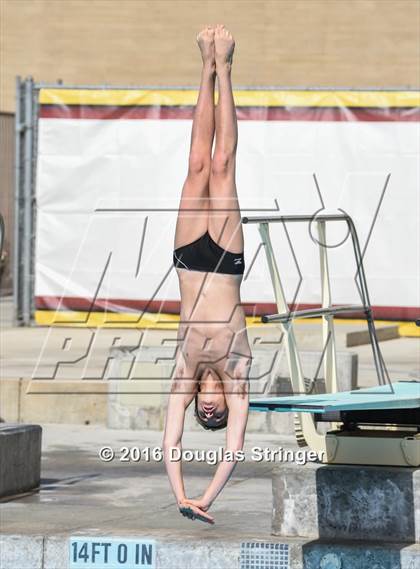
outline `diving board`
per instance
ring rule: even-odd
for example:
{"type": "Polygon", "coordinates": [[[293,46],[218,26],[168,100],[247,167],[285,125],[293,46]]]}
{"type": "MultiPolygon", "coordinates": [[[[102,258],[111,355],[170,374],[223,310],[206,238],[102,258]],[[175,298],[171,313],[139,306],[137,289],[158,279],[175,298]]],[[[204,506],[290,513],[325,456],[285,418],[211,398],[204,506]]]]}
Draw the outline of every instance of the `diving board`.
{"type": "Polygon", "coordinates": [[[338,411],[358,411],[404,409],[418,409],[420,422],[420,381],[402,381],[391,384],[346,392],[340,392],[321,395],[306,395],[287,397],[254,398],[250,400],[250,409],[260,411],[297,412],[324,413],[338,411]]]}

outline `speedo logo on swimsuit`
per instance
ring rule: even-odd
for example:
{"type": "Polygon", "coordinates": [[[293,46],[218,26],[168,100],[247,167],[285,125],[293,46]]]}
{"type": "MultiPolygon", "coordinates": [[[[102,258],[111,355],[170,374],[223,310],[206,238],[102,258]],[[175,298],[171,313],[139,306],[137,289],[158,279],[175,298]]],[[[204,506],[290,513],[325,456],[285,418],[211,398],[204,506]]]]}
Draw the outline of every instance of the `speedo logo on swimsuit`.
{"type": "Polygon", "coordinates": [[[238,265],[242,263],[242,258],[237,258],[233,259],[235,265],[238,265]]]}

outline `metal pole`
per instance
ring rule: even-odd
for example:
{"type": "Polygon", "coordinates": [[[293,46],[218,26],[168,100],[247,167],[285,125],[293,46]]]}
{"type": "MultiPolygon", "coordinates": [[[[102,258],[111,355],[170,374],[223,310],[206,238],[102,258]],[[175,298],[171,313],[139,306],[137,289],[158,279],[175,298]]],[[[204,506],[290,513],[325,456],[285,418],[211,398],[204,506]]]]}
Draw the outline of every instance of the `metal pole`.
{"type": "Polygon", "coordinates": [[[366,313],[367,325],[370,336],[372,351],[376,370],[379,384],[384,385],[387,383],[385,375],[384,364],[376,334],[376,330],[372,313],[370,300],[366,278],[360,246],[356,229],[352,219],[348,218],[347,222],[351,232],[354,251],[356,260],[357,268],[356,278],[359,282],[359,292],[361,293],[362,301],[366,309],[366,313]]]}
{"type": "Polygon", "coordinates": [[[242,217],[242,224],[251,223],[270,223],[277,222],[281,223],[296,222],[301,222],[306,221],[310,222],[314,221],[318,222],[327,221],[341,221],[351,219],[345,214],[331,214],[319,215],[314,214],[310,215],[288,215],[266,216],[250,216],[242,217]]]}
{"type": "MultiPolygon", "coordinates": [[[[324,377],[327,391],[333,393],[338,392],[337,377],[336,344],[335,336],[334,317],[330,314],[326,314],[322,316],[322,332],[324,349],[323,354],[324,377]]],[[[332,298],[328,259],[328,250],[326,244],[326,221],[321,221],[317,223],[319,242],[320,265],[321,281],[322,307],[329,309],[332,307],[332,298]]]]}
{"type": "Polygon", "coordinates": [[[22,180],[21,171],[21,149],[23,109],[22,108],[22,91],[23,83],[19,75],[16,77],[15,116],[15,160],[14,183],[14,242],[13,265],[13,314],[15,326],[19,325],[21,322],[21,264],[22,259],[21,252],[21,184],[22,180]]]}
{"type": "Polygon", "coordinates": [[[33,79],[30,77],[25,80],[25,126],[24,149],[24,160],[23,209],[23,251],[22,310],[22,321],[24,325],[29,325],[31,321],[31,300],[30,296],[31,286],[32,222],[32,137],[33,131],[32,118],[32,89],[33,79]]]}
{"type": "Polygon", "coordinates": [[[38,153],[38,134],[39,98],[39,91],[36,87],[34,82],[32,81],[31,85],[32,117],[32,135],[31,158],[31,165],[32,163],[31,173],[31,245],[30,266],[31,276],[29,288],[30,300],[30,308],[31,320],[33,319],[35,312],[35,296],[34,292],[35,284],[35,243],[37,215],[36,204],[36,169],[38,153]]]}
{"type": "Polygon", "coordinates": [[[343,306],[329,307],[323,308],[307,309],[299,311],[293,311],[270,315],[263,315],[261,318],[262,322],[267,323],[275,322],[286,323],[292,320],[302,318],[310,318],[328,316],[333,316],[340,313],[359,313],[361,312],[366,313],[366,308],[362,305],[347,305],[343,306]]]}
{"type": "MultiPolygon", "coordinates": [[[[361,87],[361,88],[345,86],[338,87],[318,86],[301,86],[297,87],[283,86],[269,86],[259,85],[255,86],[243,85],[236,85],[233,90],[250,91],[256,91],[260,90],[267,91],[294,91],[339,92],[343,91],[354,92],[418,92],[416,88],[394,86],[385,88],[380,87],[361,87]]],[[[69,84],[65,85],[61,83],[37,82],[34,87],[38,89],[44,88],[59,89],[108,90],[157,90],[161,91],[168,90],[197,90],[199,86],[195,85],[188,86],[170,85],[163,86],[161,85],[112,85],[108,84],[88,85],[79,84],[75,85],[69,84]]]]}

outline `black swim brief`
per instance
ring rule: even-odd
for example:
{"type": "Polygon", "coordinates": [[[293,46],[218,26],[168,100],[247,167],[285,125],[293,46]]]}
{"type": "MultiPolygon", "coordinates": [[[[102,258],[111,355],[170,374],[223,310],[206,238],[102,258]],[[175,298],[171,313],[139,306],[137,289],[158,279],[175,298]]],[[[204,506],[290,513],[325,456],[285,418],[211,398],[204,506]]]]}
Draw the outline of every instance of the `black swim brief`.
{"type": "Polygon", "coordinates": [[[225,250],[216,243],[207,232],[196,240],[189,244],[175,249],[173,253],[173,262],[175,267],[198,271],[209,272],[214,272],[228,274],[243,274],[245,266],[243,253],[234,253],[225,250]]]}

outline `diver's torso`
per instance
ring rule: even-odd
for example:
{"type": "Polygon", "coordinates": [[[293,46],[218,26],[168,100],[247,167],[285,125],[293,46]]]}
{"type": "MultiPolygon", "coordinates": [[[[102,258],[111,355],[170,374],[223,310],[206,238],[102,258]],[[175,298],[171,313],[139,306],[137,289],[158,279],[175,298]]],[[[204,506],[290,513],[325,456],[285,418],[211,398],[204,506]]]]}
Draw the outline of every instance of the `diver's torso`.
{"type": "Polygon", "coordinates": [[[191,374],[196,376],[203,367],[213,367],[219,374],[231,370],[240,360],[251,357],[251,352],[248,339],[245,316],[240,297],[240,288],[242,276],[177,269],[181,295],[181,319],[178,336],[183,357],[191,374]]]}

